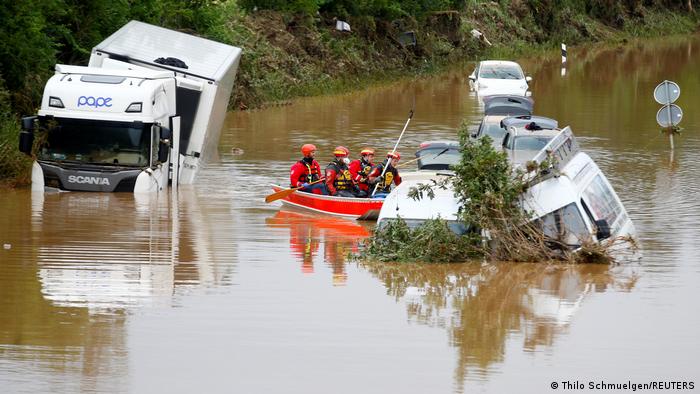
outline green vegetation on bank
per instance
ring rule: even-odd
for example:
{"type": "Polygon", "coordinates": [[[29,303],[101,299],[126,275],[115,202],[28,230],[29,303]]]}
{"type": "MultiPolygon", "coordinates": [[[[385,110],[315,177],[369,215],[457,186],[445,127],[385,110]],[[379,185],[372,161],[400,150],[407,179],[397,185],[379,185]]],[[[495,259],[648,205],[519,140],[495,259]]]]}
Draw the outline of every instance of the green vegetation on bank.
{"type": "Polygon", "coordinates": [[[97,3],[74,0],[26,0],[6,3],[0,10],[0,108],[0,177],[21,180],[28,162],[16,151],[18,117],[36,113],[44,86],[56,63],[86,64],[91,48],[128,21],[134,19],[195,34],[241,47],[244,53],[231,102],[232,108],[258,108],[295,97],[331,93],[361,88],[378,82],[440,70],[446,67],[485,57],[513,57],[536,48],[553,48],[563,41],[571,45],[586,42],[619,40],[629,36],[649,36],[694,31],[698,21],[696,14],[687,8],[697,7],[698,0],[631,0],[524,0],[520,1],[446,0],[151,0],[123,0],[97,3]],[[337,20],[348,21],[352,31],[343,33],[334,29],[337,20]],[[492,45],[473,39],[471,29],[482,31],[492,45]],[[416,45],[407,45],[401,35],[407,32],[415,33],[416,45]]]}
{"type": "Polygon", "coordinates": [[[25,156],[18,153],[17,146],[17,142],[19,138],[19,122],[10,105],[10,99],[8,91],[4,88],[2,79],[0,77],[0,186],[20,184],[28,183],[29,179],[30,160],[25,156]]]}

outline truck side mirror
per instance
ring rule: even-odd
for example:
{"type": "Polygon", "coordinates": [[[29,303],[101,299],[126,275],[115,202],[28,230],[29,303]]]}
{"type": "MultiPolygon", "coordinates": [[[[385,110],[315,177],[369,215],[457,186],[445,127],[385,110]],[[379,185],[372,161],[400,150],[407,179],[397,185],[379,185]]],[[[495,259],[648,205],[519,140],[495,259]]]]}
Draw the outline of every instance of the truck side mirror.
{"type": "Polygon", "coordinates": [[[158,161],[162,163],[166,162],[168,159],[172,136],[172,131],[168,128],[157,125],[155,125],[154,130],[159,136],[160,141],[159,145],[158,156],[158,161]]]}
{"type": "Polygon", "coordinates": [[[35,121],[39,118],[36,116],[30,116],[28,117],[24,117],[21,119],[22,125],[22,130],[31,131],[35,130],[34,129],[34,125],[35,121]]]}
{"type": "Polygon", "coordinates": [[[170,147],[168,143],[161,141],[159,145],[158,156],[158,161],[161,163],[165,163],[168,159],[170,147]]]}
{"type": "Polygon", "coordinates": [[[19,135],[19,151],[28,155],[31,155],[34,138],[34,133],[30,131],[22,130],[19,135]]]}
{"type": "Polygon", "coordinates": [[[611,236],[611,232],[609,224],[606,219],[601,219],[599,220],[595,220],[596,232],[596,236],[599,241],[605,239],[609,238],[611,236]]]}
{"type": "Polygon", "coordinates": [[[526,76],[525,79],[526,82],[528,83],[532,81],[532,77],[530,76],[526,76]]]}
{"type": "Polygon", "coordinates": [[[172,139],[172,132],[169,128],[158,126],[160,129],[160,139],[163,140],[168,140],[168,141],[172,139]]]}

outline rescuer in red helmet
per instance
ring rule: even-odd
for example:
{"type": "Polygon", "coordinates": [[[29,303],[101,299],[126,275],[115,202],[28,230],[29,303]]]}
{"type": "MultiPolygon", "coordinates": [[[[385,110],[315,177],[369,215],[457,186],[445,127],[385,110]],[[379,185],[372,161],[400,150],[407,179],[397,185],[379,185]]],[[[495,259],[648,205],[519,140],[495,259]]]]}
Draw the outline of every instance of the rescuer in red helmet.
{"type": "Polygon", "coordinates": [[[325,181],[326,187],[330,195],[346,197],[356,197],[359,191],[354,183],[348,167],[349,161],[349,150],[342,146],[337,146],[334,150],[335,159],[327,165],[325,172],[325,181]]]}
{"type": "Polygon", "coordinates": [[[352,161],[349,165],[349,169],[354,181],[360,190],[366,193],[370,193],[368,181],[368,177],[372,169],[373,165],[372,161],[374,156],[374,150],[370,148],[365,148],[360,152],[361,156],[360,159],[352,161]]]}
{"type": "Polygon", "coordinates": [[[397,169],[397,166],[400,159],[400,154],[396,151],[387,152],[387,158],[384,162],[377,164],[369,175],[368,179],[370,186],[370,195],[374,190],[375,185],[378,185],[374,197],[380,196],[384,196],[390,192],[392,182],[397,186],[401,183],[401,178],[397,169]],[[385,165],[387,167],[385,172],[384,169],[385,165]],[[382,177],[383,170],[384,172],[382,177]]]}
{"type": "Polygon", "coordinates": [[[290,187],[295,188],[302,187],[299,191],[310,192],[317,194],[325,194],[323,182],[312,184],[311,183],[321,179],[321,171],[319,163],[314,158],[316,151],[315,145],[311,144],[306,144],[302,146],[301,151],[303,155],[303,158],[291,166],[290,175],[290,187]]]}

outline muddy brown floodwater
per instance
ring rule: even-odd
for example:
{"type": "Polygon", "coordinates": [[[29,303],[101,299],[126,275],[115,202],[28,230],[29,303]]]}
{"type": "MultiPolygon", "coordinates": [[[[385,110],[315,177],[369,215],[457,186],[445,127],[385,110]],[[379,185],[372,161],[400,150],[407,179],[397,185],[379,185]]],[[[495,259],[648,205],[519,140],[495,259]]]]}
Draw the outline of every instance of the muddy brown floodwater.
{"type": "Polygon", "coordinates": [[[347,145],[355,156],[368,143],[380,151],[390,150],[415,100],[415,116],[399,149],[408,157],[423,140],[456,139],[455,129],[463,119],[476,126],[481,111],[466,82],[467,70],[341,96],[305,99],[288,106],[228,115],[220,145],[220,160],[204,169],[195,187],[183,187],[176,197],[78,193],[32,194],[27,189],[0,192],[0,392],[219,393],[350,393],[553,392],[551,382],[577,382],[611,383],[691,380],[699,391],[700,317],[700,132],[700,36],[639,42],[617,47],[572,48],[564,77],[557,56],[520,60],[526,72],[534,77],[532,89],[536,112],[572,126],[581,143],[603,169],[618,192],[636,226],[643,251],[642,261],[614,266],[566,266],[551,268],[536,264],[391,265],[349,262],[346,257],[371,230],[371,225],[281,210],[279,205],[262,202],[272,182],[285,182],[302,143],[316,143],[323,166],[335,145],[347,145]],[[666,78],[681,85],[679,104],[686,112],[672,159],[667,138],[660,135],[654,118],[659,106],[651,99],[654,86],[666,78]]]}

